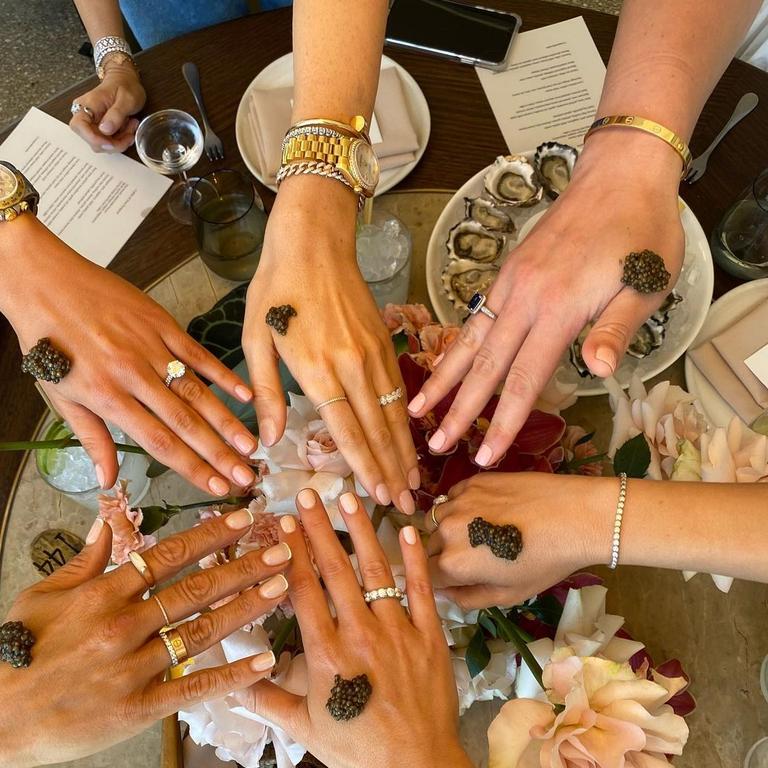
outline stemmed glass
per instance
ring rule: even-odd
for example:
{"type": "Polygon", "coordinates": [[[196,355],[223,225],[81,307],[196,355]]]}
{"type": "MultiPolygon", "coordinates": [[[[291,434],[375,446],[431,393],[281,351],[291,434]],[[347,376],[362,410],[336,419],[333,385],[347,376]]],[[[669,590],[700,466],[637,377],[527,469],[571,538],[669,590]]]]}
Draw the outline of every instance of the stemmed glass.
{"type": "Polygon", "coordinates": [[[192,191],[197,178],[187,176],[187,172],[200,160],[204,147],[204,138],[197,121],[188,113],[175,109],[165,109],[146,116],[139,125],[136,134],[136,146],[138,154],[143,163],[153,170],[165,175],[181,175],[169,192],[167,204],[169,212],[178,221],[185,224],[190,224],[192,220],[191,205],[192,191]]]}

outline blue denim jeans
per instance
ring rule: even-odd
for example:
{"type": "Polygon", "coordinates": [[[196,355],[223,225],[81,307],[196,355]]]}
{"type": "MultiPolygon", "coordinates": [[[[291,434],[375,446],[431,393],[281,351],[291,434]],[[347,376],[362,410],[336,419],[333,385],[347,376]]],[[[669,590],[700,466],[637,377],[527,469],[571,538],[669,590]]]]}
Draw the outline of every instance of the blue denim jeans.
{"type": "MultiPolygon", "coordinates": [[[[245,15],[249,12],[249,0],[161,0],[149,2],[145,0],[120,0],[121,11],[142,48],[147,48],[170,39],[201,28],[245,15]]],[[[262,11],[292,5],[292,0],[260,0],[259,4],[262,11]]]]}

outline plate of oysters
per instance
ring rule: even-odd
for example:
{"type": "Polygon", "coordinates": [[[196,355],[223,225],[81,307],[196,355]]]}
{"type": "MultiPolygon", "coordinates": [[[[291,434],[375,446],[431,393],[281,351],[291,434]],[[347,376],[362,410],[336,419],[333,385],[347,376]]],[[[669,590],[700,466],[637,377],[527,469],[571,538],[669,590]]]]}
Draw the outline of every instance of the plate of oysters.
{"type": "MultiPolygon", "coordinates": [[[[467,303],[475,292],[487,293],[506,259],[514,257],[514,252],[551,204],[567,187],[579,155],[576,148],[555,142],[545,142],[534,151],[518,155],[499,156],[491,165],[478,172],[459,189],[440,215],[429,241],[426,263],[428,291],[437,317],[444,324],[462,324],[469,315],[467,303]]],[[[680,213],[686,240],[684,263],[679,279],[659,310],[639,329],[615,374],[621,386],[628,386],[635,373],[644,381],[662,372],[684,353],[698,333],[706,317],[713,293],[714,275],[708,239],[690,208],[680,199],[680,213]]],[[[556,374],[559,382],[576,384],[579,396],[605,394],[602,380],[591,375],[581,356],[581,344],[589,329],[588,325],[565,353],[556,374]]]]}

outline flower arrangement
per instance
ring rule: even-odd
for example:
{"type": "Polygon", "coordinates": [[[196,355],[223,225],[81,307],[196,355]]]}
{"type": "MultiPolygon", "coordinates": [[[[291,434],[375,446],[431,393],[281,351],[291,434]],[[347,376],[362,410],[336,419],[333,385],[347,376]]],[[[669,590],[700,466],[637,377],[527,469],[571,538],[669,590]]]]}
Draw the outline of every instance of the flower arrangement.
{"type": "MultiPolygon", "coordinates": [[[[681,715],[693,708],[679,664],[654,668],[643,647],[622,631],[623,618],[605,614],[605,590],[596,576],[580,573],[519,606],[466,612],[441,594],[435,599],[450,649],[462,714],[477,700],[508,699],[489,731],[492,767],[509,768],[549,764],[572,768],[589,765],[605,768],[623,763],[644,768],[667,765],[665,754],[680,754],[688,732],[681,715]],[[606,723],[609,739],[600,741],[606,723]],[[587,753],[591,762],[574,758],[587,753]]],[[[132,510],[124,486],[114,498],[102,497],[102,514],[113,528],[116,563],[132,548],[148,545],[148,537],[181,510],[202,506],[201,519],[248,504],[254,516],[254,525],[235,544],[202,560],[200,568],[215,567],[276,541],[276,516],[295,513],[294,497],[301,488],[314,487],[326,505],[332,522],[344,542],[345,526],[337,505],[340,494],[354,489],[372,516],[375,504],[358,484],[311,401],[299,394],[289,393],[286,430],[281,440],[270,448],[261,447],[251,456],[258,478],[245,497],[182,507],[169,505],[132,510]]],[[[473,461],[499,400],[493,397],[449,455],[433,455],[427,444],[457,392],[453,391],[427,415],[409,422],[419,459],[422,487],[417,493],[418,507],[427,511],[435,497],[476,472],[527,471],[602,474],[607,457],[599,453],[583,428],[567,425],[559,412],[574,402],[574,389],[554,380],[546,390],[508,451],[493,468],[482,468],[473,461]]],[[[250,708],[246,691],[180,711],[195,743],[214,745],[218,758],[257,768],[268,744],[273,746],[279,768],[298,765],[305,750],[250,708]]],[[[288,599],[264,620],[247,625],[193,660],[197,670],[272,649],[278,659],[274,682],[297,694],[307,692],[307,672],[300,633],[288,599]]],[[[422,305],[388,306],[382,315],[392,333],[408,398],[413,397],[459,333],[458,327],[438,325],[422,305]]],[[[398,518],[384,513],[376,530],[398,586],[405,588],[404,569],[397,541],[398,518]]],[[[683,407],[674,416],[690,438],[699,422],[683,407]]]]}

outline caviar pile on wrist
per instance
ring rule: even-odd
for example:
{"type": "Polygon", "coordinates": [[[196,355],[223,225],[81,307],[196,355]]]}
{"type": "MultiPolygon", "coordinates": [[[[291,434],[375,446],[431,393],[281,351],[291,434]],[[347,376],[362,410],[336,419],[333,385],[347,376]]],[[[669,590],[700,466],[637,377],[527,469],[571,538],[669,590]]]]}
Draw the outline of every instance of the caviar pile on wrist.
{"type": "Polygon", "coordinates": [[[282,305],[278,307],[271,307],[268,312],[265,319],[268,326],[272,327],[279,334],[285,336],[287,332],[289,320],[297,315],[296,310],[290,305],[282,305]]]}
{"type": "Polygon", "coordinates": [[[490,548],[493,555],[499,558],[514,561],[522,551],[522,536],[520,530],[515,525],[494,525],[480,517],[476,517],[468,525],[468,531],[470,544],[473,548],[479,546],[486,545],[490,548]]]}
{"type": "Polygon", "coordinates": [[[334,684],[329,698],[326,704],[326,708],[334,719],[338,721],[353,719],[361,714],[372,693],[372,687],[366,674],[359,675],[349,680],[343,678],[337,674],[334,679],[334,684]]]}
{"type": "Polygon", "coordinates": [[[22,359],[22,371],[33,375],[36,379],[53,383],[58,383],[69,372],[71,364],[68,358],[52,346],[49,338],[41,338],[22,359]]]}
{"type": "Polygon", "coordinates": [[[667,270],[663,259],[657,254],[650,250],[644,250],[640,252],[632,252],[626,258],[623,271],[622,282],[640,293],[649,294],[665,290],[668,286],[671,275],[667,270]]]}
{"type": "Polygon", "coordinates": [[[35,636],[19,621],[11,621],[0,625],[0,661],[5,661],[15,668],[28,667],[31,662],[31,649],[35,642],[35,636]]]}

